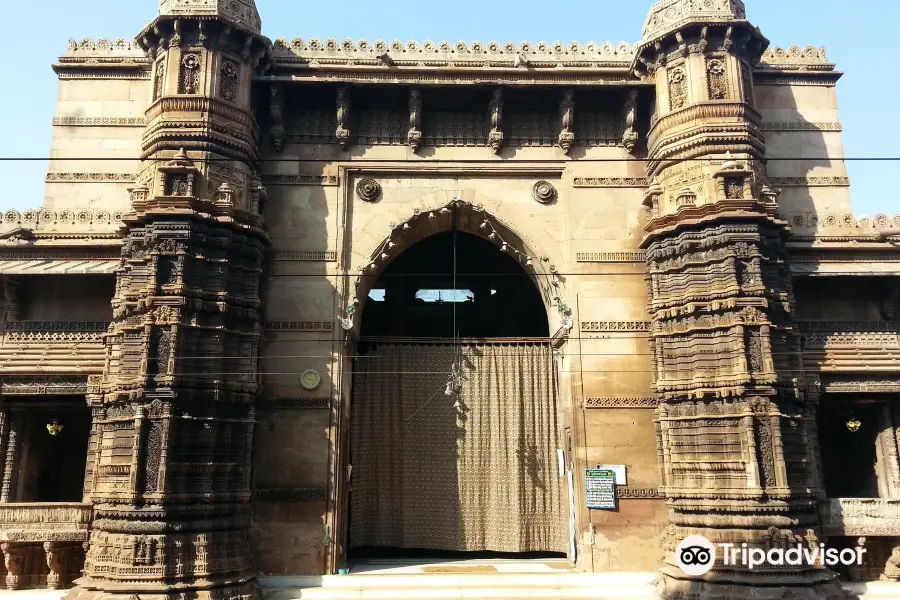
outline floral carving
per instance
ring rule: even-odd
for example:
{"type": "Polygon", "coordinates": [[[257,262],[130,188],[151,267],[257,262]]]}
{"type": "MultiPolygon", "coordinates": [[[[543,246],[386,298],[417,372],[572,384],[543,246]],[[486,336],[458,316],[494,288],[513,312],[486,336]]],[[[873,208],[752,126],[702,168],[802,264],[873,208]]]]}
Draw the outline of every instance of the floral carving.
{"type": "Polygon", "coordinates": [[[156,66],[153,98],[154,100],[158,99],[162,96],[165,73],[165,58],[159,60],[156,66]]]}
{"type": "Polygon", "coordinates": [[[725,63],[719,59],[712,59],[707,62],[707,81],[709,97],[712,100],[721,100],[728,99],[729,95],[729,91],[727,79],[727,69],[725,63]]]}
{"type": "Polygon", "coordinates": [[[179,88],[178,92],[181,94],[198,94],[200,85],[200,69],[201,65],[200,56],[194,53],[188,53],[182,60],[180,71],[179,84],[179,88]]]}
{"type": "Polygon", "coordinates": [[[557,192],[554,186],[550,182],[542,180],[535,183],[532,190],[534,199],[543,204],[551,203],[557,196],[557,192]]]}
{"type": "Polygon", "coordinates": [[[233,102],[237,98],[238,92],[239,68],[234,62],[225,60],[220,71],[220,95],[224,100],[233,102]]]}
{"type": "Polygon", "coordinates": [[[363,178],[357,183],[356,192],[359,198],[367,202],[373,202],[379,199],[381,195],[382,189],[381,185],[373,179],[369,178],[363,178]]]}
{"type": "Polygon", "coordinates": [[[668,81],[669,103],[670,110],[676,110],[685,106],[687,102],[687,92],[685,71],[681,68],[672,68],[668,74],[668,81]]]}

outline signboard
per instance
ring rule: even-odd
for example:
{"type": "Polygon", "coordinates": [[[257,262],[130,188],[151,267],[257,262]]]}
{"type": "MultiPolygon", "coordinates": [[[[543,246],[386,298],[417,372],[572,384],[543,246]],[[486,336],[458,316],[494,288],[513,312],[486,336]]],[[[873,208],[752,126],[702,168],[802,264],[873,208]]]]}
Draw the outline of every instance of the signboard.
{"type": "Polygon", "coordinates": [[[585,485],[587,505],[588,509],[617,509],[615,487],[615,473],[607,469],[585,469],[585,485]]]}
{"type": "Polygon", "coordinates": [[[596,469],[613,471],[615,474],[615,485],[627,485],[626,472],[626,465],[617,465],[597,464],[596,469]]]}

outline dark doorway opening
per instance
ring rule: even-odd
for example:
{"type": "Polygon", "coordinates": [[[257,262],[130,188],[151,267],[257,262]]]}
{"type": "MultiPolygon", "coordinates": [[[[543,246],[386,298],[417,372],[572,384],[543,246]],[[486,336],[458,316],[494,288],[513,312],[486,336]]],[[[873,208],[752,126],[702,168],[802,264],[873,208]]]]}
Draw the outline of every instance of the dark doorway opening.
{"type": "Polygon", "coordinates": [[[837,401],[831,401],[826,396],[820,408],[818,419],[822,463],[826,495],[830,498],[879,498],[877,463],[877,440],[880,430],[880,419],[883,408],[882,403],[865,403],[855,402],[851,399],[841,398],[837,401]]]}
{"type": "Polygon", "coordinates": [[[532,278],[510,251],[504,252],[491,242],[464,232],[444,232],[427,238],[415,244],[387,266],[366,301],[361,328],[362,337],[380,337],[462,338],[548,337],[549,329],[544,303],[532,278]],[[456,274],[454,279],[454,246],[456,274]]]}
{"type": "Polygon", "coordinates": [[[10,405],[11,427],[16,433],[21,444],[20,457],[17,467],[17,483],[13,502],[82,502],[84,495],[84,483],[91,418],[90,411],[83,399],[61,399],[29,402],[27,407],[15,404],[10,405]]]}

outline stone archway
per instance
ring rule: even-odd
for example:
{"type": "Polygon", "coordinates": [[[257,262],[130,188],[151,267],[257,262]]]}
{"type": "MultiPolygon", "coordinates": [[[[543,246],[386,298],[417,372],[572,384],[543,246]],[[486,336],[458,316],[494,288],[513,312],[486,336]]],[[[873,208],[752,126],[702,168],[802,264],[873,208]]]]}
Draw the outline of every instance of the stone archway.
{"type": "Polygon", "coordinates": [[[355,300],[348,307],[345,326],[356,334],[352,383],[350,460],[352,497],[346,511],[350,522],[344,547],[392,550],[566,554],[565,486],[556,466],[561,433],[551,333],[571,325],[558,291],[561,287],[551,263],[481,207],[456,199],[431,211],[416,210],[407,221],[390,224],[391,233],[373,251],[354,284],[355,300]],[[536,310],[530,317],[545,324],[534,337],[515,336],[498,339],[490,331],[478,339],[458,338],[458,331],[441,339],[423,339],[404,329],[405,340],[365,337],[367,312],[372,313],[374,300],[368,296],[381,280],[423,248],[440,245],[448,231],[465,238],[488,266],[492,252],[504,268],[518,269],[534,293],[536,310]]]}

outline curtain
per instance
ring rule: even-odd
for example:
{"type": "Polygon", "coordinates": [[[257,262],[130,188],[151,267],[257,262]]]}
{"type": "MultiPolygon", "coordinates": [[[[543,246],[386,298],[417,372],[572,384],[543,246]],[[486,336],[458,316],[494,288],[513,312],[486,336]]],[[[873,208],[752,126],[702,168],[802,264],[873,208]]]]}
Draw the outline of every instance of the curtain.
{"type": "Polygon", "coordinates": [[[381,343],[356,359],[352,406],[351,459],[352,463],[350,547],[370,546],[458,551],[537,552],[567,552],[568,544],[557,456],[557,411],[551,347],[543,342],[447,343],[381,343]],[[457,394],[444,394],[455,356],[459,357],[461,378],[457,394]]]}

